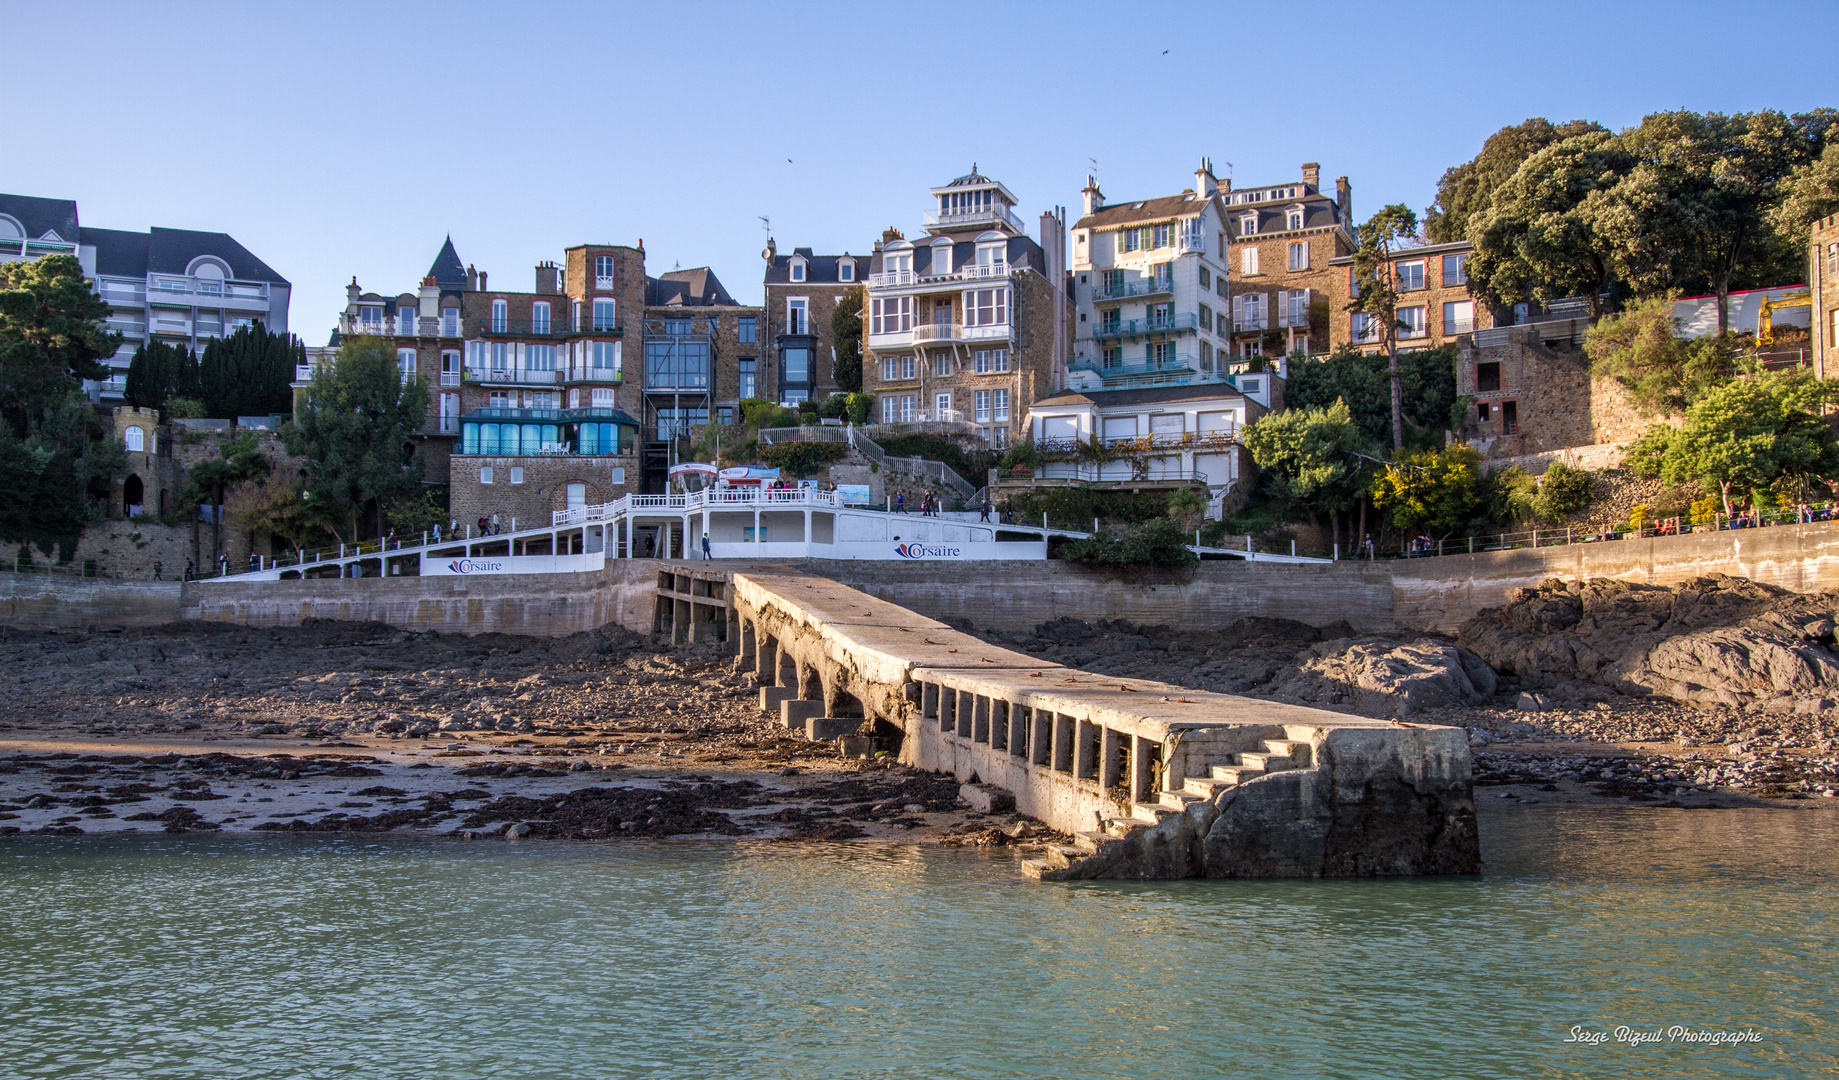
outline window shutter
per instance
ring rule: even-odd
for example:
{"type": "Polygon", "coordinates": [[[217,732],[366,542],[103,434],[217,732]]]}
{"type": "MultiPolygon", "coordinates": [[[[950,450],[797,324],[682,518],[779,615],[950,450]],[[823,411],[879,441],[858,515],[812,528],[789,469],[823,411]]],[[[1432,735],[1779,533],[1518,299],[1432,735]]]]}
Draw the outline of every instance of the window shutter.
{"type": "Polygon", "coordinates": [[[1241,295],[1232,297],[1232,313],[1234,325],[1233,329],[1237,330],[1244,322],[1245,297],[1241,295]]]}

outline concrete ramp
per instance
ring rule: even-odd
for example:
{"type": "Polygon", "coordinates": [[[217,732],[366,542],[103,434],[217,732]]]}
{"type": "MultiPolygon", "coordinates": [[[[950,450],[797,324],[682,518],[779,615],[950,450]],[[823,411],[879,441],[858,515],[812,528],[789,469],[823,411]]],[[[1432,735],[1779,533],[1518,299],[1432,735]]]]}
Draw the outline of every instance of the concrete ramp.
{"type": "Polygon", "coordinates": [[[1466,733],[1456,728],[1404,724],[1079,671],[1006,650],[830,580],[799,574],[736,574],[732,588],[742,656],[761,684],[762,704],[816,731],[849,731],[867,747],[894,750],[906,765],[955,773],[976,802],[997,790],[1018,809],[1076,838],[1026,867],[1036,877],[1309,876],[1473,872],[1479,868],[1466,733]]]}

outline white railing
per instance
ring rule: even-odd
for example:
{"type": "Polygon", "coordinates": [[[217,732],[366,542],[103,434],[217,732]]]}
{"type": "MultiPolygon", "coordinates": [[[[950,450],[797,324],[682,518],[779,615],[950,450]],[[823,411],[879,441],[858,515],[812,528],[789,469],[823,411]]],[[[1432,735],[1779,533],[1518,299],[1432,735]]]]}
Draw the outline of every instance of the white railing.
{"type": "Polygon", "coordinates": [[[461,385],[461,377],[459,372],[447,372],[443,371],[440,376],[440,385],[444,387],[457,386],[461,385]]]}
{"type": "Polygon", "coordinates": [[[924,215],[924,223],[929,226],[955,227],[983,223],[1006,223],[1021,234],[1026,232],[1024,225],[1014,213],[1004,207],[994,206],[988,208],[944,213],[928,213],[924,215]]]}
{"type": "Polygon", "coordinates": [[[890,272],[876,273],[869,275],[869,286],[874,288],[914,284],[917,279],[913,271],[896,271],[890,272]]]}
{"type": "Polygon", "coordinates": [[[959,340],[964,340],[964,329],[960,324],[944,323],[918,325],[913,328],[911,341],[916,344],[925,342],[959,340]]]}
{"type": "Polygon", "coordinates": [[[654,495],[627,495],[608,503],[552,511],[552,526],[564,526],[646,512],[686,513],[707,507],[803,506],[835,508],[843,505],[837,492],[808,488],[786,489],[719,488],[708,491],[684,494],[654,495]]]}
{"type": "Polygon", "coordinates": [[[501,383],[543,385],[552,385],[561,381],[561,372],[538,370],[489,370],[469,369],[471,381],[479,383],[501,383]]]}

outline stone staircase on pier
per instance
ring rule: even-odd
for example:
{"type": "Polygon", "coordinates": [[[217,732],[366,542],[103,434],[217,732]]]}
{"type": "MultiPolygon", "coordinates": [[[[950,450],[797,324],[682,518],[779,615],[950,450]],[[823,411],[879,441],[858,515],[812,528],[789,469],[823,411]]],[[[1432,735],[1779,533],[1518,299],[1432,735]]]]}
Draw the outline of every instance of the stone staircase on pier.
{"type": "Polygon", "coordinates": [[[1263,741],[1264,751],[1233,754],[1228,764],[1211,764],[1208,777],[1187,777],[1181,789],[1162,792],[1157,803],[1135,803],[1130,817],[1109,817],[1101,831],[1076,832],[1070,845],[1050,845],[1042,858],[1023,860],[1023,871],[1032,878],[1079,878],[1082,864],[1106,862],[1112,848],[1138,834],[1157,827],[1173,815],[1182,814],[1193,804],[1214,799],[1224,791],[1278,771],[1309,767],[1312,758],[1308,742],[1274,739],[1263,741]]]}

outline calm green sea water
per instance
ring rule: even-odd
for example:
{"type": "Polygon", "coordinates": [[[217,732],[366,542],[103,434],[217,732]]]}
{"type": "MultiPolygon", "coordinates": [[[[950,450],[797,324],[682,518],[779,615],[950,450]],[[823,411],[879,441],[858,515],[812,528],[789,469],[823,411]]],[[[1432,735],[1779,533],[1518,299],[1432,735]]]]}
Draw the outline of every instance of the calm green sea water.
{"type": "Polygon", "coordinates": [[[1487,873],[1479,878],[1375,881],[1036,885],[1022,882],[1009,858],[956,851],[772,844],[568,845],[218,837],[36,838],[0,843],[0,1077],[231,1077],[546,1078],[659,1077],[1799,1077],[1839,1073],[1837,816],[1824,813],[1494,810],[1483,817],[1487,873]],[[1754,1030],[1762,1040],[1734,1046],[1616,1043],[1615,1027],[1754,1030]],[[1573,1026],[1610,1035],[1600,1046],[1568,1041],[1573,1026]]]}

